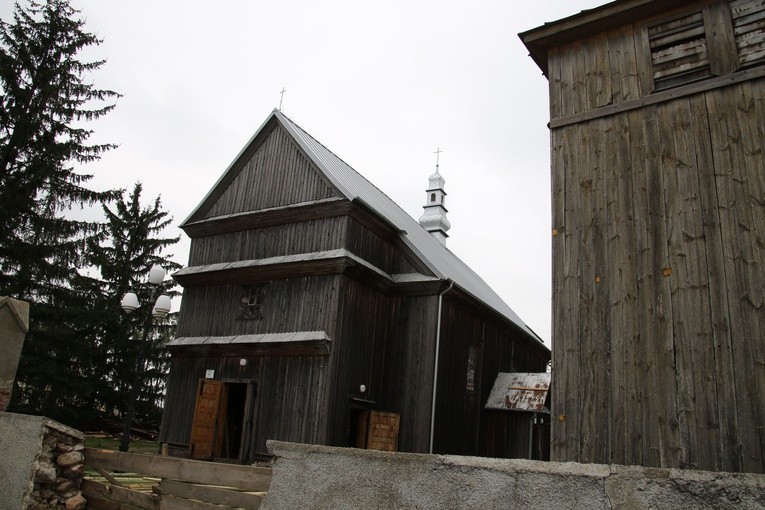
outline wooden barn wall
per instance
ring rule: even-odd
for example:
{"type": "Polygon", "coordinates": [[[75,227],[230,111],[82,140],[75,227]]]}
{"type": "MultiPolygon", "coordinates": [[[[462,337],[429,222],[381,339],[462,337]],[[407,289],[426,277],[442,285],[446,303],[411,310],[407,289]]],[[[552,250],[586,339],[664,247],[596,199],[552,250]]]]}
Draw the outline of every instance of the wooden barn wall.
{"type": "Polygon", "coordinates": [[[247,452],[243,452],[246,461],[252,460],[254,454],[267,455],[266,439],[274,439],[306,443],[324,443],[325,437],[327,412],[324,399],[327,357],[268,357],[249,359],[246,367],[240,367],[239,358],[223,358],[212,355],[208,357],[173,357],[167,392],[167,397],[160,438],[162,442],[188,446],[196,395],[197,381],[205,376],[205,370],[215,369],[215,379],[227,382],[254,382],[255,392],[252,437],[244,443],[250,445],[247,452]]]}
{"type": "Polygon", "coordinates": [[[309,253],[343,248],[349,220],[347,215],[329,218],[281,225],[252,230],[213,235],[192,239],[189,260],[189,267],[214,263],[265,258],[300,253],[309,253]]]}
{"type": "Polygon", "coordinates": [[[437,311],[438,296],[414,296],[391,298],[390,303],[393,320],[389,349],[387,353],[385,371],[385,383],[382,389],[382,400],[390,409],[400,413],[399,451],[428,453],[429,443],[437,311]]]}
{"type": "Polygon", "coordinates": [[[281,126],[277,126],[247,162],[213,206],[203,216],[209,218],[228,214],[252,211],[333,197],[337,195],[326,180],[314,169],[295,143],[281,126]]]}
{"type": "Polygon", "coordinates": [[[184,288],[176,337],[195,336],[222,336],[227,335],[305,331],[326,331],[332,340],[335,326],[339,276],[323,276],[287,279],[272,281],[265,284],[263,294],[262,320],[236,320],[240,313],[240,301],[247,286],[239,285],[227,285],[184,288]]]}
{"type": "MultiPolygon", "coordinates": [[[[553,460],[647,465],[729,471],[764,472],[765,447],[765,182],[765,99],[765,80],[758,79],[552,130],[553,248],[553,460]]],[[[579,104],[572,91],[561,93],[560,106],[570,100],[579,106],[563,109],[568,113],[597,103],[579,104]]],[[[589,79],[579,86],[590,88],[589,79]]]]}
{"type": "Polygon", "coordinates": [[[416,272],[415,268],[410,264],[394,246],[391,239],[385,239],[369,229],[354,219],[349,219],[347,226],[347,249],[354,254],[366,260],[389,274],[407,273],[416,272]]]}
{"type": "Polygon", "coordinates": [[[396,411],[387,407],[387,403],[382,401],[383,388],[386,383],[383,369],[391,331],[389,298],[355,281],[343,276],[340,283],[339,291],[336,333],[330,355],[330,370],[331,378],[327,400],[331,410],[328,417],[327,444],[335,446],[348,446],[350,419],[350,397],[359,397],[377,402],[375,409],[385,411],[396,411]],[[366,393],[361,395],[358,390],[361,384],[366,385],[366,393]]]}
{"type": "Polygon", "coordinates": [[[464,304],[456,299],[445,297],[443,302],[435,433],[434,438],[434,453],[518,457],[525,457],[528,452],[528,415],[510,418],[512,438],[500,437],[507,429],[501,432],[495,428],[507,426],[507,420],[489,420],[486,430],[482,430],[485,417],[484,407],[498,372],[541,372],[545,370],[548,359],[541,349],[528,347],[520,338],[521,334],[510,330],[505,326],[479,316],[473,306],[464,304]],[[470,390],[467,386],[469,353],[471,346],[476,350],[474,389],[470,390]],[[499,442],[493,444],[492,437],[499,442]]]}

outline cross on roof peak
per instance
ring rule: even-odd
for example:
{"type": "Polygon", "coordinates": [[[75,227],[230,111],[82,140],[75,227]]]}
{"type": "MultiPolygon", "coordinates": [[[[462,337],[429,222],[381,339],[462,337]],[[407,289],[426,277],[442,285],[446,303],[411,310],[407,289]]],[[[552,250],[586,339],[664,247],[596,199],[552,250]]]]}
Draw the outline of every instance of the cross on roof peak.
{"type": "Polygon", "coordinates": [[[279,111],[283,110],[282,109],[283,100],[284,94],[287,90],[283,87],[281,91],[279,92],[280,96],[279,111]]]}

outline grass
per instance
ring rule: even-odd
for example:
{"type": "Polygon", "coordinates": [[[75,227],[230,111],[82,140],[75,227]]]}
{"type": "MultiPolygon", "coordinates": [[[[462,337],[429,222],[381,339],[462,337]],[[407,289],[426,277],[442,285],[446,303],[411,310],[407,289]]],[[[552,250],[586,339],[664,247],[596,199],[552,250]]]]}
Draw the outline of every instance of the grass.
{"type": "MultiPolygon", "coordinates": [[[[119,481],[119,484],[132,490],[147,493],[151,493],[154,486],[159,483],[159,479],[140,475],[141,474],[130,473],[112,472],[111,476],[119,481]]],[[[87,435],[85,441],[85,446],[91,448],[111,450],[119,450],[119,439],[109,436],[101,434],[87,435]]],[[[148,454],[157,454],[159,449],[159,443],[154,441],[144,440],[131,440],[128,450],[129,453],[148,454]]],[[[94,469],[88,467],[86,470],[86,478],[101,483],[110,483],[94,469]]]]}
{"type": "MultiPolygon", "coordinates": [[[[111,437],[106,437],[99,435],[88,435],[85,440],[85,447],[110,450],[119,450],[119,439],[111,437]]],[[[128,452],[130,453],[147,454],[158,454],[159,450],[159,443],[154,441],[144,440],[132,440],[129,445],[128,452]]]]}

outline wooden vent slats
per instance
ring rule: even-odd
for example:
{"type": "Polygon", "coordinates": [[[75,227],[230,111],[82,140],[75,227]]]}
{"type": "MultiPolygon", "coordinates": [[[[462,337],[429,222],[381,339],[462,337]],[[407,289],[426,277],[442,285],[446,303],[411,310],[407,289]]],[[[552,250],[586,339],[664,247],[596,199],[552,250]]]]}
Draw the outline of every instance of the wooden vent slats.
{"type": "Polygon", "coordinates": [[[736,45],[738,50],[740,65],[745,66],[765,62],[765,0],[733,0],[729,2],[733,22],[736,45]]]}
{"type": "Polygon", "coordinates": [[[648,31],[655,89],[661,89],[707,77],[711,74],[703,16],[701,12],[697,12],[654,25],[649,27],[648,31]]]}

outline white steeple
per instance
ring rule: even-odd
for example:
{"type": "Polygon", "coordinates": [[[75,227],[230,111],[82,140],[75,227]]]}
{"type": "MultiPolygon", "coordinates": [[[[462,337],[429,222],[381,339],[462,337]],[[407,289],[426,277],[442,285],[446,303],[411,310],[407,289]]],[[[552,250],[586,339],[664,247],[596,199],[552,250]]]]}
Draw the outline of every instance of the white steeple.
{"type": "Polygon", "coordinates": [[[426,193],[426,203],[423,207],[425,211],[419,220],[420,225],[440,241],[444,246],[448,235],[446,232],[450,229],[450,224],[446,217],[448,211],[445,207],[445,200],[446,192],[443,190],[445,181],[439,172],[439,168],[438,155],[442,152],[440,149],[436,151],[437,157],[436,172],[429,177],[429,184],[426,193]]]}

